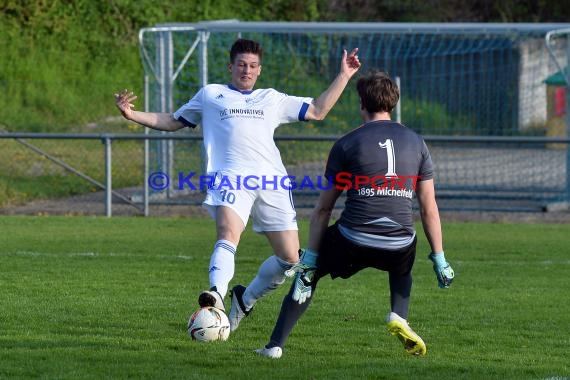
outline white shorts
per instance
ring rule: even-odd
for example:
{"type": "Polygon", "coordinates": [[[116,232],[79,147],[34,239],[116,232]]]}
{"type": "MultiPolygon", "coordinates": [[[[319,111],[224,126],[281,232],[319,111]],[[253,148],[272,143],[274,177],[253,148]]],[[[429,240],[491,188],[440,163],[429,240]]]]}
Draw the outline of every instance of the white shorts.
{"type": "Polygon", "coordinates": [[[258,232],[297,230],[296,213],[293,202],[291,190],[288,188],[289,184],[288,179],[272,178],[269,181],[265,178],[253,176],[242,177],[238,175],[222,172],[208,174],[213,177],[214,181],[208,188],[203,205],[215,220],[216,206],[225,206],[233,209],[246,225],[251,214],[253,222],[253,230],[258,232]]]}

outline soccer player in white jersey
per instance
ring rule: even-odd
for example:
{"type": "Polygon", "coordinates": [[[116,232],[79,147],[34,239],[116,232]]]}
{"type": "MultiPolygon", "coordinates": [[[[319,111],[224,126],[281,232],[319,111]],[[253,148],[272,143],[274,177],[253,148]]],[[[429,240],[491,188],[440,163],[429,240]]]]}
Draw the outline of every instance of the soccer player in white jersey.
{"type": "MultiPolygon", "coordinates": [[[[325,171],[325,177],[332,179],[332,186],[324,186],[311,217],[308,245],[299,262],[288,273],[297,273],[288,295],[284,298],[280,314],[268,344],[255,352],[273,359],[280,358],[286,341],[293,328],[308,307],[319,280],[325,276],[348,279],[366,267],[388,272],[390,295],[390,311],[386,319],[388,331],[399,338],[407,352],[414,355],[425,355],[427,350],[424,341],[409,326],[407,320],[412,283],[411,271],[415,260],[417,239],[412,216],[412,195],[416,192],[425,234],[431,249],[430,257],[440,288],[449,288],[455,274],[444,256],[440,218],[435,198],[432,159],[423,138],[404,125],[391,121],[390,113],[399,100],[399,89],[386,73],[374,71],[358,79],[357,88],[360,100],[360,112],[364,123],[338,140],[331,149],[325,171]],[[346,190],[346,200],[339,221],[328,227],[335,201],[346,190]]],[[[384,292],[371,288],[363,298],[369,303],[377,300],[384,292]]]]}
{"type": "Polygon", "coordinates": [[[115,94],[116,105],[126,119],[156,130],[171,131],[201,125],[207,157],[207,174],[214,179],[209,187],[204,204],[216,222],[217,240],[210,258],[209,271],[210,288],[199,295],[199,306],[213,306],[225,310],[223,301],[235,271],[235,256],[240,237],[251,214],[254,231],[265,234],[274,253],[261,264],[257,274],[248,286],[236,285],[231,292],[230,326],[232,331],[237,328],[242,318],[248,314],[259,299],[282,284],[286,280],[285,272],[299,261],[299,242],[295,212],[290,191],[278,179],[288,176],[273,138],[274,131],[280,124],[301,121],[324,119],[339,98],[351,78],[361,66],[356,48],[349,53],[344,49],[339,73],[326,90],[317,98],[289,96],[273,89],[253,89],[262,69],[263,52],[259,42],[239,38],[231,47],[229,69],[231,76],[231,84],[209,84],[200,89],[188,102],[173,113],[154,113],[135,111],[133,102],[137,97],[127,89],[115,94]],[[247,177],[247,183],[240,182],[247,177]]]}

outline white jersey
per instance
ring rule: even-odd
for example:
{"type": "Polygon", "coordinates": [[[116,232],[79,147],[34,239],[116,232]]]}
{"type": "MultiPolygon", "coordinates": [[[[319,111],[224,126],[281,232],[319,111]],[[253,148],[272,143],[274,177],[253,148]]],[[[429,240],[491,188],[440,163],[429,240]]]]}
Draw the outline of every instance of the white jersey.
{"type": "Polygon", "coordinates": [[[174,118],[189,126],[202,125],[204,142],[207,158],[207,172],[225,171],[242,175],[287,175],[279,151],[273,139],[275,129],[281,124],[305,120],[305,114],[313,98],[289,96],[273,89],[258,89],[251,91],[240,91],[229,85],[211,84],[200,89],[192,99],[173,114],[174,118]]]}

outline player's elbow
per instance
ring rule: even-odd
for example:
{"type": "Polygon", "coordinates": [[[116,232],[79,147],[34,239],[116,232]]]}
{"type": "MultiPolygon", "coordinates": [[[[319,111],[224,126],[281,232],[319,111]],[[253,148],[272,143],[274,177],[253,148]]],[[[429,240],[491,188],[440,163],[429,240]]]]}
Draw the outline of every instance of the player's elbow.
{"type": "Polygon", "coordinates": [[[329,111],[330,110],[323,107],[318,103],[314,103],[310,105],[305,117],[306,120],[323,121],[327,115],[329,111]]]}
{"type": "Polygon", "coordinates": [[[420,209],[419,210],[421,218],[424,221],[439,220],[439,210],[437,204],[435,200],[430,201],[432,202],[425,202],[420,205],[420,209]]]}
{"type": "Polygon", "coordinates": [[[183,128],[185,126],[181,123],[174,123],[169,125],[166,130],[169,132],[174,132],[179,130],[183,128]]]}
{"type": "Polygon", "coordinates": [[[324,120],[327,114],[328,113],[320,112],[316,112],[311,120],[320,121],[324,120]]]}
{"type": "Polygon", "coordinates": [[[333,207],[322,205],[317,205],[313,211],[313,218],[317,220],[326,220],[328,221],[332,215],[333,207]]]}
{"type": "Polygon", "coordinates": [[[172,117],[171,117],[165,121],[164,126],[164,130],[168,132],[174,132],[181,129],[185,127],[184,123],[172,117]]]}

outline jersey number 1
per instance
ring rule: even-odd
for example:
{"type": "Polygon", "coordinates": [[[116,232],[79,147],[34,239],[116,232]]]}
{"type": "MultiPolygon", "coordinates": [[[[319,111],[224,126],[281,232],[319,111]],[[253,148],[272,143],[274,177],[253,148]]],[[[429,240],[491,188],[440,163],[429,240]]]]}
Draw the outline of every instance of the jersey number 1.
{"type": "Polygon", "coordinates": [[[387,157],[388,169],[385,175],[387,177],[396,177],[397,175],[395,171],[395,155],[393,143],[393,140],[387,138],[384,142],[380,142],[378,143],[381,149],[386,149],[387,153],[387,157]]]}

